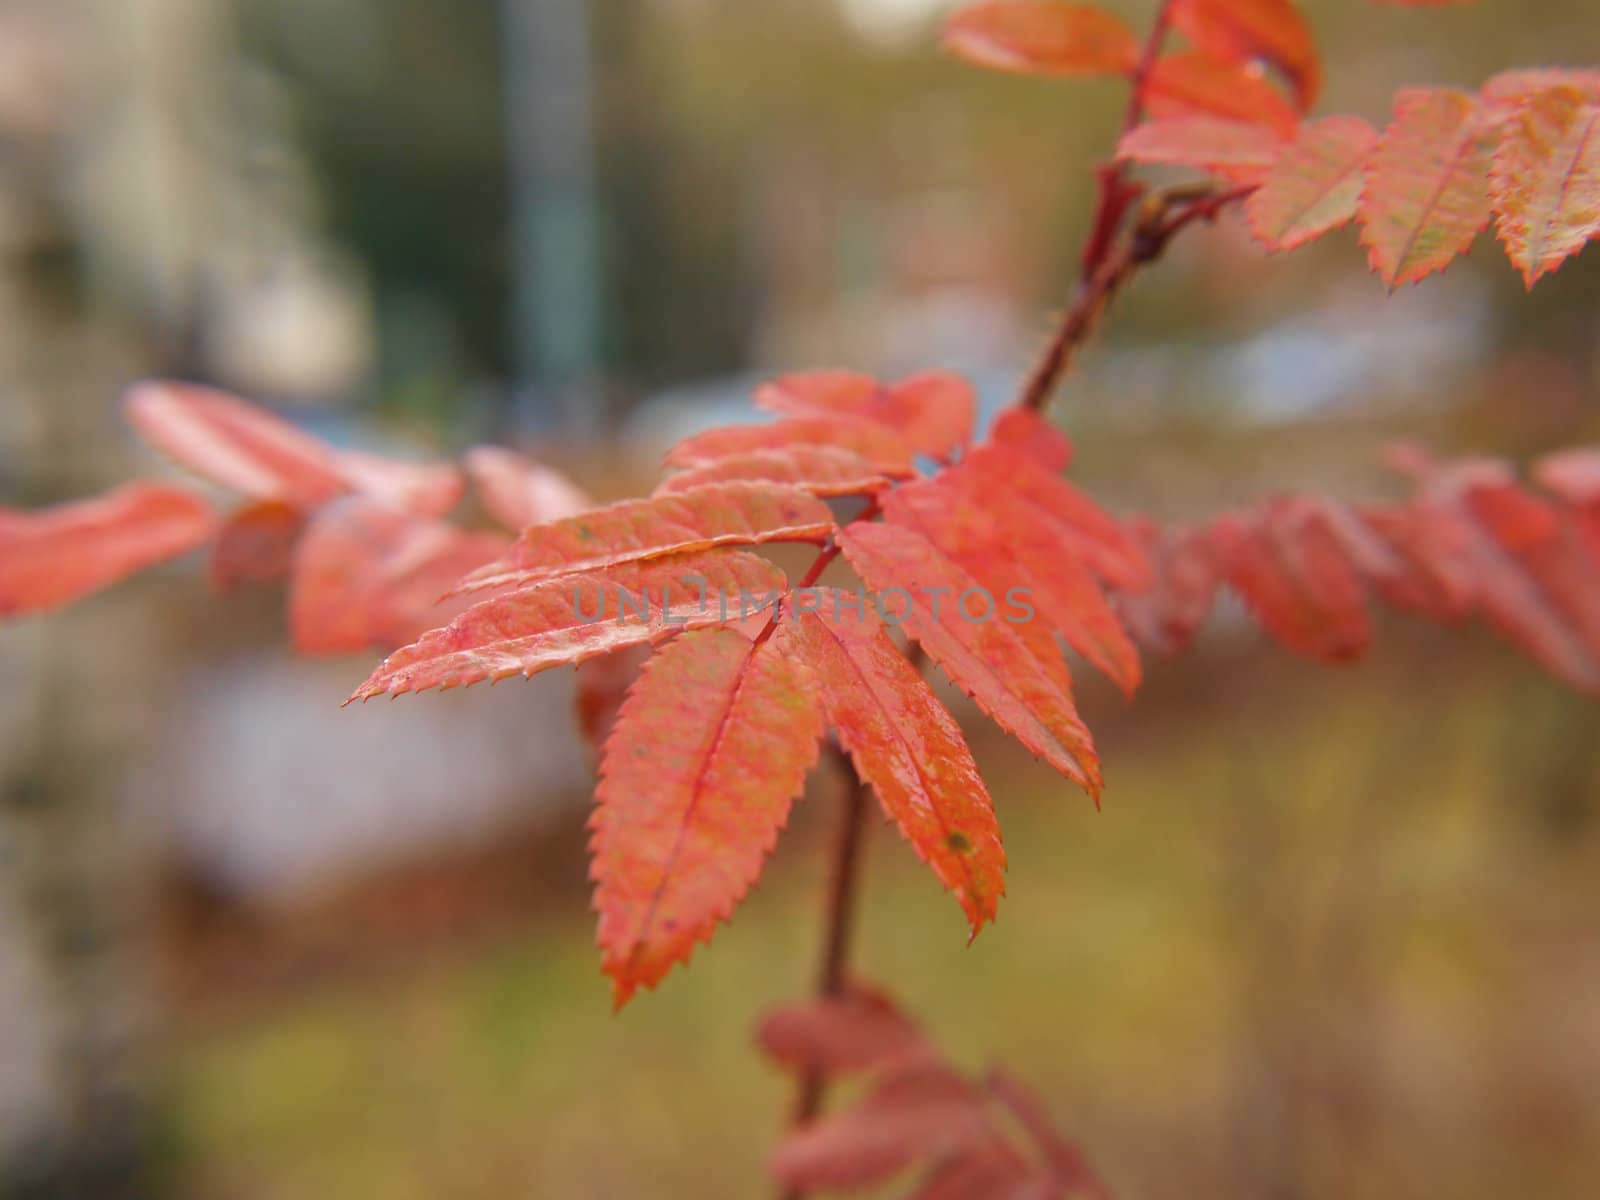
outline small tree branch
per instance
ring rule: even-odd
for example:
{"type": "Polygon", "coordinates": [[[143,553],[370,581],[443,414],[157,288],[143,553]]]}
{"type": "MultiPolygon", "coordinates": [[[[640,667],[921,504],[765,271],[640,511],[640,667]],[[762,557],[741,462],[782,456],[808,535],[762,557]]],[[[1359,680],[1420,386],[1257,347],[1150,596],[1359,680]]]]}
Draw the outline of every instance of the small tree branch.
{"type": "Polygon", "coordinates": [[[1090,276],[1083,281],[1039,361],[1027,379],[1016,405],[1039,412],[1047,405],[1059,383],[1069,369],[1076,350],[1092,337],[1101,319],[1126,282],[1140,268],[1160,258],[1173,238],[1197,220],[1213,220],[1224,208],[1247,197],[1255,189],[1252,185],[1221,191],[1205,184],[1201,189],[1181,188],[1146,196],[1133,232],[1114,253],[1109,249],[1090,276]]]}
{"type": "MultiPolygon", "coordinates": [[[[1019,395],[1017,406],[1036,411],[1044,408],[1069,368],[1074,351],[1092,335],[1102,315],[1135,267],[1147,261],[1114,251],[1128,212],[1144,195],[1144,186],[1128,179],[1124,163],[1114,160],[1097,171],[1098,201],[1082,257],[1082,273],[1078,291],[1019,395]]],[[[1144,42],[1131,78],[1130,95],[1120,131],[1124,137],[1143,120],[1150,82],[1171,28],[1176,0],[1163,0],[1144,42]]]]}
{"type": "Polygon", "coordinates": [[[1132,86],[1128,105],[1125,111],[1122,129],[1123,134],[1130,132],[1142,121],[1151,77],[1171,28],[1177,0],[1163,0],[1145,40],[1132,79],[1132,86]]]}

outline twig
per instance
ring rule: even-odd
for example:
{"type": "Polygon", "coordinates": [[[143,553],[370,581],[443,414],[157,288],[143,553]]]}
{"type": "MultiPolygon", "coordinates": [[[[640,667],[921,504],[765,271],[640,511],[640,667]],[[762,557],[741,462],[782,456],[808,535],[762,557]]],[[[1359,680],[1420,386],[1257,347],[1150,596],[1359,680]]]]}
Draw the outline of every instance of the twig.
{"type": "MultiPolygon", "coordinates": [[[[842,794],[842,811],[834,850],[832,874],[825,918],[825,933],[816,991],[820,998],[835,998],[844,994],[848,985],[847,972],[858,890],[859,870],[867,807],[867,788],[859,779],[847,756],[836,748],[835,755],[848,780],[842,794]]],[[[802,1074],[797,1091],[792,1123],[797,1127],[809,1123],[820,1113],[826,1082],[823,1072],[813,1067],[802,1074]]],[[[785,1192],[785,1200],[801,1200],[804,1193],[796,1189],[785,1192]]]]}
{"type": "Polygon", "coordinates": [[[1144,200],[1139,220],[1119,250],[1106,256],[1091,277],[1084,281],[1020,394],[1017,406],[1037,411],[1046,406],[1060,380],[1066,375],[1076,350],[1090,339],[1107,309],[1136,270],[1158,259],[1176,235],[1198,220],[1213,220],[1224,208],[1247,197],[1255,189],[1251,185],[1221,192],[1206,184],[1202,189],[1184,188],[1152,194],[1144,200]]]}

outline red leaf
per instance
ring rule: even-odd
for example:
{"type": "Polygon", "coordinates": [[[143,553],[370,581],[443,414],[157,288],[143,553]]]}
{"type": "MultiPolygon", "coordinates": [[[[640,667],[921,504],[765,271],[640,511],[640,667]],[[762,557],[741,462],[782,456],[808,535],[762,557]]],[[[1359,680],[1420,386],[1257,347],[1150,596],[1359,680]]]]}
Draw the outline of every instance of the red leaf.
{"type": "Polygon", "coordinates": [[[781,570],[757,556],[734,551],[684,555],[611,569],[604,574],[565,576],[482,601],[389,657],[350,699],[438,688],[445,689],[578,663],[628,646],[659,641],[685,629],[724,624],[742,615],[739,607],[747,595],[751,611],[786,588],[781,570]]]}
{"type": "MultiPolygon", "coordinates": [[[[1016,634],[1063,694],[1071,697],[1073,689],[1072,677],[1050,626],[1038,619],[1034,605],[1043,586],[1012,559],[1008,540],[986,512],[968,503],[962,494],[951,489],[951,472],[940,475],[936,494],[930,490],[934,485],[926,483],[890,495],[885,513],[893,524],[912,530],[970,575],[981,599],[987,596],[998,606],[1002,597],[1019,618],[1011,623],[1016,634]]],[[[954,611],[967,597],[950,588],[930,593],[930,613],[936,620],[968,619],[968,610],[954,611]]]]}
{"type": "Polygon", "coordinates": [[[1475,595],[1469,567],[1470,532],[1452,514],[1430,505],[1369,506],[1354,514],[1338,505],[1328,505],[1326,510],[1335,518],[1329,525],[1351,563],[1390,606],[1444,623],[1459,621],[1471,611],[1475,595]]]}
{"type": "Polygon", "coordinates": [[[828,1078],[894,1065],[931,1052],[919,1027],[883,993],[865,988],[853,988],[843,995],[776,1009],[762,1018],[756,1037],[764,1051],[779,1064],[800,1072],[814,1072],[828,1078]]]}
{"type": "Polygon", "coordinates": [[[1535,478],[1547,489],[1571,506],[1573,518],[1589,548],[1590,557],[1600,565],[1600,448],[1591,447],[1566,451],[1544,457],[1535,467],[1535,478]]]}
{"type": "Polygon", "coordinates": [[[1304,124],[1268,172],[1260,188],[1246,202],[1246,217],[1253,234],[1271,250],[1291,250],[1347,223],[1358,213],[1366,165],[1379,138],[1377,131],[1358,117],[1335,116],[1304,124]]]}
{"type": "Polygon", "coordinates": [[[1124,625],[1137,642],[1169,656],[1186,649],[1212,610],[1219,581],[1208,538],[1201,530],[1181,529],[1163,530],[1147,518],[1131,523],[1132,533],[1139,539],[1152,566],[1153,584],[1141,592],[1119,592],[1115,600],[1124,625]]]}
{"type": "Polygon", "coordinates": [[[653,987],[673,965],[688,958],[696,942],[708,939],[755,881],[815,758],[822,730],[820,709],[796,662],[772,639],[757,645],[731,629],[689,632],[669,643],[649,663],[624,705],[603,757],[591,841],[599,942],[619,1007],[641,986],[653,987]]]}
{"type": "Polygon", "coordinates": [[[240,586],[272,584],[289,576],[296,544],[305,525],[305,513],[299,506],[276,500],[248,502],[230,515],[220,530],[211,558],[211,574],[214,585],[224,590],[240,586]]]}
{"type": "Polygon", "coordinates": [[[722,459],[669,476],[656,490],[656,495],[683,493],[714,483],[741,481],[786,484],[818,496],[837,496],[867,494],[880,491],[891,482],[865,458],[848,450],[818,445],[796,445],[780,449],[755,451],[722,459]]]}
{"type": "Polygon", "coordinates": [[[940,1064],[927,1064],[893,1075],[879,1083],[863,1101],[852,1108],[792,1132],[782,1142],[771,1160],[771,1171],[782,1186],[801,1191],[863,1187],[886,1180],[924,1158],[954,1154],[964,1146],[987,1137],[981,1092],[953,1070],[940,1064]]]}
{"type": "Polygon", "coordinates": [[[94,498],[62,504],[34,512],[0,509],[0,617],[54,609],[110,586],[147,567],[184,555],[210,539],[216,531],[215,517],[203,500],[189,491],[157,483],[134,482],[94,498]]]}
{"type": "Polygon", "coordinates": [[[993,917],[1004,890],[1005,856],[991,800],[956,721],[871,615],[847,616],[841,592],[819,588],[816,610],[781,626],[777,639],[807,664],[818,680],[825,714],[862,780],[873,788],[886,812],[919,856],[961,903],[974,935],[993,917]]]}
{"type": "Polygon", "coordinates": [[[459,502],[466,488],[460,472],[453,463],[418,463],[361,452],[338,453],[338,464],[347,481],[355,490],[395,509],[418,517],[438,517],[449,513],[459,502]]]}
{"type": "Polygon", "coordinates": [[[1600,107],[1575,86],[1565,85],[1548,90],[1522,104],[1507,121],[1493,159],[1491,188],[1499,238],[1530,289],[1541,276],[1554,270],[1600,232],[1600,107]]]}
{"type": "Polygon", "coordinates": [[[1577,87],[1590,102],[1600,103],[1600,70],[1561,68],[1536,68],[1507,71],[1491,77],[1480,91],[1485,102],[1493,106],[1514,108],[1552,88],[1564,86],[1577,87]]]}
{"type": "Polygon", "coordinates": [[[1147,163],[1187,165],[1209,171],[1264,170],[1278,161],[1284,141],[1273,130],[1261,125],[1203,115],[1174,117],[1148,122],[1127,133],[1119,144],[1117,157],[1147,163]]]}
{"type": "Polygon", "coordinates": [[[149,382],[134,387],[124,400],[128,418],[140,434],[156,448],[206,479],[254,499],[277,499],[310,507],[323,504],[351,489],[337,454],[329,446],[261,408],[215,389],[173,382],[149,382]]]}
{"type": "Polygon", "coordinates": [[[914,473],[914,450],[906,440],[882,425],[840,417],[810,416],[777,421],[771,424],[724,427],[713,429],[686,439],[668,452],[665,461],[668,466],[691,468],[756,451],[779,450],[799,445],[828,446],[852,452],[870,461],[878,472],[895,477],[907,477],[914,473]]]}
{"type": "MultiPolygon", "coordinates": [[[[908,485],[884,498],[884,511],[891,521],[913,528],[957,562],[994,596],[1005,596],[1012,587],[1026,588],[1044,623],[1063,635],[1068,643],[1131,696],[1142,678],[1138,654],[1087,566],[1053,539],[1049,530],[1032,523],[1002,525],[985,512],[985,492],[978,474],[958,467],[930,481],[908,485]]],[[[1052,640],[1037,655],[1048,663],[1056,657],[1052,640]]]]}
{"type": "Polygon", "coordinates": [[[1141,590],[1151,584],[1150,568],[1140,545],[1120,524],[1080,491],[1041,467],[1037,460],[1002,446],[992,444],[976,448],[962,463],[972,478],[968,486],[1003,526],[1016,529],[1031,528],[1041,535],[1048,535],[1087,564],[1110,586],[1124,590],[1141,590]]]}
{"type": "Polygon", "coordinates": [[[1245,66],[1263,61],[1281,72],[1294,89],[1301,111],[1308,111],[1315,103],[1321,89],[1321,66],[1310,27],[1292,0],[1176,0],[1172,12],[1173,23],[1201,52],[1245,66]]]}
{"type": "Polygon", "coordinates": [[[1553,674],[1581,690],[1600,693],[1600,566],[1578,525],[1563,511],[1509,483],[1469,482],[1459,493],[1461,506],[1473,519],[1480,535],[1474,544],[1480,605],[1487,618],[1553,674]]]}
{"type": "Polygon", "coordinates": [[[882,385],[869,376],[843,371],[820,371],[785,376],[762,385],[756,392],[756,405],[769,411],[795,417],[852,417],[882,425],[919,452],[943,460],[970,440],[976,416],[976,398],[967,380],[950,372],[927,372],[890,385],[882,385]]]}
{"type": "Polygon", "coordinates": [[[1269,506],[1264,513],[1216,518],[1211,527],[1211,539],[1224,577],[1270,634],[1290,649],[1321,661],[1338,662],[1360,655],[1371,642],[1372,632],[1361,579],[1346,558],[1324,512],[1298,497],[1288,497],[1269,506]]]}
{"type": "Polygon", "coordinates": [[[1138,39],[1118,17],[1090,5],[1038,2],[1034,0],[990,0],[960,9],[947,19],[943,39],[947,49],[976,65],[1006,71],[1064,76],[1126,73],[1134,70],[1139,54],[1138,39]]]}
{"type": "Polygon", "coordinates": [[[1102,785],[1091,735],[1079,717],[1070,696],[999,611],[1003,598],[993,597],[997,613],[984,622],[935,617],[928,598],[940,590],[958,597],[969,590],[982,590],[968,574],[915,531],[888,524],[856,524],[841,529],[836,537],[848,561],[879,594],[879,603],[892,610],[888,595],[897,592],[906,596],[906,628],[957,685],[966,690],[990,717],[1053,767],[1097,797],[1102,785]]]}
{"type": "Polygon", "coordinates": [[[963,1147],[959,1153],[941,1162],[908,1200],[1051,1200],[1061,1194],[1059,1188],[1006,1142],[996,1137],[981,1140],[963,1147]]]}
{"type": "Polygon", "coordinates": [[[1545,456],[1535,466],[1534,475],[1541,485],[1569,504],[1581,508],[1600,507],[1600,446],[1571,449],[1545,456]]]}
{"type": "Polygon", "coordinates": [[[517,531],[578,514],[593,507],[592,501],[561,473],[500,447],[478,446],[468,451],[464,457],[466,468],[488,513],[506,527],[517,531]]]}
{"type": "Polygon", "coordinates": [[[1411,89],[1398,94],[1394,116],[1372,156],[1359,209],[1371,267],[1391,287],[1419,280],[1443,268],[1468,249],[1489,218],[1490,140],[1476,100],[1464,93],[1443,89],[1411,89]]]}
{"type": "Polygon", "coordinates": [[[474,573],[462,584],[463,590],[525,585],[567,574],[601,571],[628,563],[727,546],[752,545],[783,541],[820,541],[833,531],[832,515],[823,501],[795,488],[759,484],[731,483],[705,486],[695,491],[620,503],[525,530],[505,557],[474,573]]]}
{"type": "Polygon", "coordinates": [[[990,1073],[988,1082],[991,1093],[1008,1109],[1030,1136],[1049,1166],[1055,1181],[1092,1200],[1109,1200],[1109,1193],[1078,1147],[1058,1131],[1038,1097],[1017,1079],[1004,1070],[997,1069],[990,1073]]]}
{"type": "Polygon", "coordinates": [[[402,646],[425,631],[449,620],[464,607],[464,600],[441,606],[438,598],[468,572],[505,551],[505,540],[499,535],[466,533],[444,522],[408,516],[366,498],[353,498],[321,510],[312,520],[296,547],[290,596],[290,624],[293,643],[301,653],[316,655],[360,652],[375,646],[402,646]]]}
{"type": "Polygon", "coordinates": [[[1068,436],[1047,420],[1030,409],[1013,406],[1005,410],[996,420],[990,432],[990,443],[1014,451],[1034,460],[1042,469],[1056,475],[1070,466],[1074,456],[1074,447],[1068,436]]]}
{"type": "Polygon", "coordinates": [[[1300,115],[1264,78],[1250,70],[1200,53],[1185,52],[1163,57],[1154,66],[1146,89],[1146,106],[1155,118],[1207,116],[1263,125],[1283,137],[1293,137],[1300,115]]]}

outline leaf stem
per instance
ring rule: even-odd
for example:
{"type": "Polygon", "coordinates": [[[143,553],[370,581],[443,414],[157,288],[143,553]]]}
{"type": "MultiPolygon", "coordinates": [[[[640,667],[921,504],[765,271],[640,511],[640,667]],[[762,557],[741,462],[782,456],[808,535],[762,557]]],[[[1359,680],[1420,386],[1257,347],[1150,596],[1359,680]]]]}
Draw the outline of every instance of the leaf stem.
{"type": "Polygon", "coordinates": [[[1132,77],[1132,86],[1128,105],[1125,111],[1122,129],[1123,134],[1130,132],[1142,121],[1150,80],[1171,28],[1177,0],[1164,0],[1155,16],[1142,48],[1140,56],[1132,77]]]}
{"type": "MultiPolygon", "coordinates": [[[[825,913],[824,937],[816,987],[817,994],[824,999],[842,996],[848,988],[848,964],[859,885],[861,852],[866,828],[867,791],[846,755],[835,747],[834,754],[847,779],[841,794],[842,810],[834,848],[831,881],[825,913]]],[[[797,1088],[792,1123],[797,1127],[809,1123],[820,1113],[826,1082],[824,1075],[814,1067],[803,1074],[797,1088]]],[[[802,1200],[804,1193],[797,1188],[784,1192],[784,1200],[802,1200]]]]}

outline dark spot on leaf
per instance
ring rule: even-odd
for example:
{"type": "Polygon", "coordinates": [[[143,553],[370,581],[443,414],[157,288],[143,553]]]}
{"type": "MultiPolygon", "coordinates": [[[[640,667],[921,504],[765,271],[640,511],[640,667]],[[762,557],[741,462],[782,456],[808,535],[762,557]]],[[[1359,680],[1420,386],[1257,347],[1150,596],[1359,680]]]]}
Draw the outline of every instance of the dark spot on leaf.
{"type": "Polygon", "coordinates": [[[972,851],[971,841],[963,834],[959,832],[951,832],[947,838],[947,846],[955,852],[964,854],[972,851]]]}

